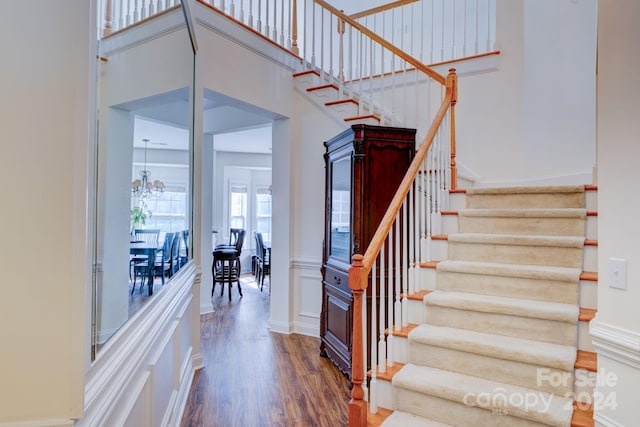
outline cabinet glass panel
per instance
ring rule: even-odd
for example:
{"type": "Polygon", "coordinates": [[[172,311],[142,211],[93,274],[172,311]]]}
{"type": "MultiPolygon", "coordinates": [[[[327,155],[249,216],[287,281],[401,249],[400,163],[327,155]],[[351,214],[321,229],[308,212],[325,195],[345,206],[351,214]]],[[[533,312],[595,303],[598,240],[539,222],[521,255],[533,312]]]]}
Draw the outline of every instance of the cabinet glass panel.
{"type": "Polygon", "coordinates": [[[351,238],[350,234],[351,224],[351,166],[350,157],[346,157],[332,162],[331,191],[331,233],[330,256],[337,258],[346,262],[350,262],[350,245],[351,238]]]}

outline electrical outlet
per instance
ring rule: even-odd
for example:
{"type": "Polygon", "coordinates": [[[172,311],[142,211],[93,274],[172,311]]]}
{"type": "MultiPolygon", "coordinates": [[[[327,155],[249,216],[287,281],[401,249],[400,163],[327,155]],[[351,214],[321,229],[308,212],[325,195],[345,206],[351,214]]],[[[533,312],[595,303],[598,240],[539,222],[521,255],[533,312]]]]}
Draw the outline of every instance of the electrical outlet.
{"type": "Polygon", "coordinates": [[[608,287],[613,288],[625,290],[626,288],[626,260],[624,259],[608,258],[608,287]]]}

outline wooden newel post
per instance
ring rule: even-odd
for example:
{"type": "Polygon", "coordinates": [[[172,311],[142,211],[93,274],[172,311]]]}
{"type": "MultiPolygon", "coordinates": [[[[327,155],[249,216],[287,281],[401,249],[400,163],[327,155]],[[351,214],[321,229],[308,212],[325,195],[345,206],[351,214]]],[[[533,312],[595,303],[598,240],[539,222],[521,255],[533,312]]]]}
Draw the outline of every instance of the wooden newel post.
{"type": "Polygon", "coordinates": [[[299,49],[297,39],[297,22],[298,18],[297,11],[297,0],[292,0],[292,38],[292,43],[291,52],[298,57],[299,53],[299,49]]]}
{"type": "Polygon", "coordinates": [[[450,124],[451,126],[450,130],[451,138],[451,157],[450,161],[451,173],[451,189],[457,189],[457,176],[456,153],[456,143],[455,120],[455,107],[457,102],[458,92],[457,76],[455,68],[450,68],[446,81],[446,88],[451,91],[451,110],[450,114],[451,118],[450,124]]]}
{"type": "Polygon", "coordinates": [[[362,327],[362,301],[363,293],[366,288],[366,283],[363,287],[363,280],[364,268],[362,255],[357,254],[353,256],[353,262],[352,266],[349,270],[349,286],[352,290],[354,299],[353,304],[353,335],[351,372],[352,374],[351,381],[353,385],[351,393],[351,401],[349,402],[348,423],[350,427],[367,427],[367,404],[364,398],[364,391],[362,387],[364,379],[363,344],[362,327]]]}

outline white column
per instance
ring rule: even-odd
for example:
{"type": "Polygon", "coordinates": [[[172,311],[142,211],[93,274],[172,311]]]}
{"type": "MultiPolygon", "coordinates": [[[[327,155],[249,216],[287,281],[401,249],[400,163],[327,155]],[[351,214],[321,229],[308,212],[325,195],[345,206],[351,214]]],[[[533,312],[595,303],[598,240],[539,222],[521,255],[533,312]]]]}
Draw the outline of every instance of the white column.
{"type": "Polygon", "coordinates": [[[274,121],[272,129],[273,152],[272,161],[272,231],[272,249],[270,286],[271,290],[270,319],[270,329],[275,332],[288,333],[292,332],[292,318],[291,309],[293,302],[293,290],[291,286],[290,273],[291,243],[291,230],[293,222],[292,214],[293,210],[291,199],[291,186],[294,182],[291,178],[292,162],[291,154],[292,148],[291,128],[288,118],[274,121]]]}

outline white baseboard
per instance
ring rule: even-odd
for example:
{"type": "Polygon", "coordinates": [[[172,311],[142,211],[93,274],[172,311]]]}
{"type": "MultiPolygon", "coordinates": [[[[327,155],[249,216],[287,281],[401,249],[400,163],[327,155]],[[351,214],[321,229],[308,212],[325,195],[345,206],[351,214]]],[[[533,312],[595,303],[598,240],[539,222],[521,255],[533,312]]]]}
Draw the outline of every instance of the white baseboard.
{"type": "Polygon", "coordinates": [[[290,334],[294,332],[294,324],[290,322],[283,322],[271,321],[269,327],[271,332],[273,332],[285,334],[290,334]]]}
{"type": "Polygon", "coordinates": [[[319,326],[318,323],[314,324],[309,324],[298,322],[294,323],[294,333],[302,335],[314,337],[319,338],[320,336],[319,326]]]}
{"type": "Polygon", "coordinates": [[[596,426],[599,427],[601,426],[606,427],[625,427],[624,425],[619,423],[604,415],[596,411],[595,413],[594,411],[594,421],[596,426]]]}

